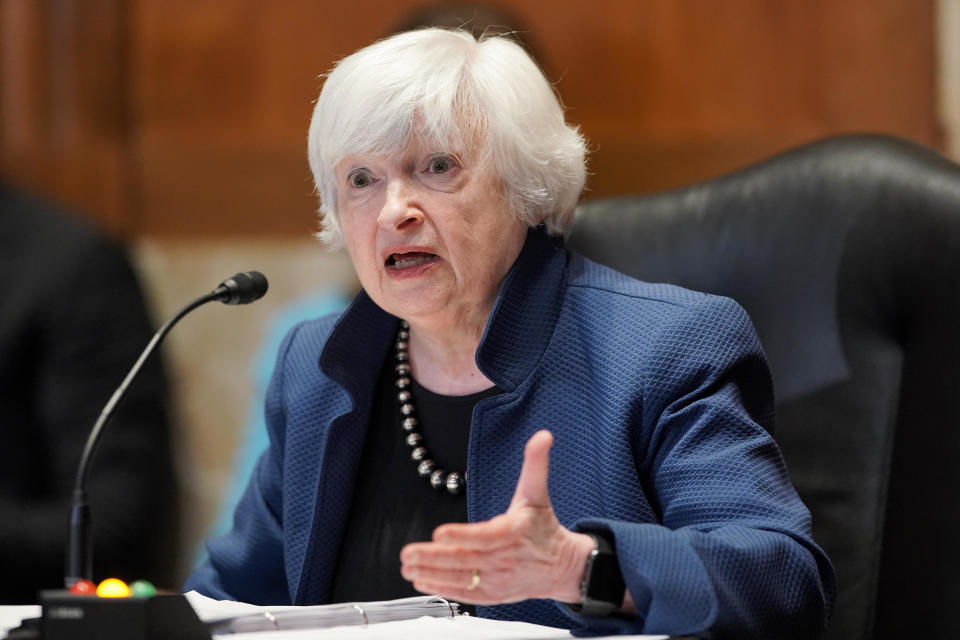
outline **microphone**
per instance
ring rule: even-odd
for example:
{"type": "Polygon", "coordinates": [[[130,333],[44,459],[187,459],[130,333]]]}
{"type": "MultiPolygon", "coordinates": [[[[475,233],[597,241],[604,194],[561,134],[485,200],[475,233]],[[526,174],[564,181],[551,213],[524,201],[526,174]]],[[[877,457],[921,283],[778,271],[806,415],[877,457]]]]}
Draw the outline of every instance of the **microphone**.
{"type": "Polygon", "coordinates": [[[75,479],[70,512],[66,565],[64,582],[67,590],[79,579],[92,580],[92,539],[90,535],[90,510],[87,501],[86,482],[89,465],[103,430],[122,398],[148,358],[175,324],[186,315],[198,307],[215,300],[230,305],[248,304],[260,299],[267,291],[269,282],[261,272],[249,271],[237,274],[223,281],[216,289],[186,305],[175,314],[157,331],[123,381],[103,408],[86,442],[80,461],[75,479]]]}
{"type": "Polygon", "coordinates": [[[255,271],[239,273],[223,281],[212,293],[218,294],[216,299],[226,304],[231,305],[249,304],[261,298],[268,290],[268,281],[262,273],[255,271]]]}

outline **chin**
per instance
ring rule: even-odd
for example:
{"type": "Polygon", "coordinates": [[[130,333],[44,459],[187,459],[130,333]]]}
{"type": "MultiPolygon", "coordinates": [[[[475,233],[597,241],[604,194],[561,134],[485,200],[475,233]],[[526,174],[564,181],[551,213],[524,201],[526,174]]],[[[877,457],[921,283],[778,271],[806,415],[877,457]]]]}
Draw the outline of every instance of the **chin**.
{"type": "Polygon", "coordinates": [[[438,310],[416,306],[405,305],[401,306],[396,306],[393,310],[389,310],[390,313],[398,317],[413,323],[420,321],[428,320],[439,315],[438,310]]]}
{"type": "Polygon", "coordinates": [[[390,313],[407,320],[427,317],[441,314],[447,306],[448,297],[428,287],[417,287],[418,291],[408,290],[398,293],[386,292],[384,304],[380,301],[374,300],[390,313]]]}
{"type": "Polygon", "coordinates": [[[408,320],[430,315],[437,311],[437,307],[424,300],[411,299],[412,297],[407,295],[401,296],[392,296],[388,295],[381,299],[373,299],[379,306],[389,313],[403,319],[408,320]]]}

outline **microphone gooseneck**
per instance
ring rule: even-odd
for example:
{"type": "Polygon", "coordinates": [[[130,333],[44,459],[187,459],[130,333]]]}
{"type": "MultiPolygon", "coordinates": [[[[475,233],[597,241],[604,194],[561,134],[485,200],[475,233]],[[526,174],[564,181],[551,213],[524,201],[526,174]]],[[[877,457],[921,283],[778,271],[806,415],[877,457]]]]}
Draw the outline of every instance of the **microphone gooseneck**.
{"type": "Polygon", "coordinates": [[[90,533],[90,510],[87,502],[86,487],[88,469],[102,432],[128,388],[139,373],[145,362],[176,323],[193,310],[209,302],[216,300],[230,305],[249,304],[261,298],[268,289],[267,278],[256,270],[237,274],[226,280],[211,292],[189,303],[172,316],[155,334],[120,385],[103,408],[87,440],[79,462],[72,497],[69,524],[66,568],[64,581],[67,588],[79,579],[92,579],[92,539],[90,533]]]}

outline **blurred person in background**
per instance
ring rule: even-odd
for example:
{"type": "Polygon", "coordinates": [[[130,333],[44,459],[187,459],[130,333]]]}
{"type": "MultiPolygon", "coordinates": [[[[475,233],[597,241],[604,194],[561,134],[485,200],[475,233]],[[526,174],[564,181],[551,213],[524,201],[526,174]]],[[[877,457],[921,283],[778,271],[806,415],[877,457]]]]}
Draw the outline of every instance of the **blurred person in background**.
{"type": "MultiPolygon", "coordinates": [[[[154,334],[138,283],[124,252],[106,236],[73,215],[0,183],[0,272],[5,276],[0,310],[0,514],[0,603],[34,603],[39,589],[63,588],[69,504],[81,451],[100,412],[154,334]]],[[[112,576],[127,580],[148,579],[160,587],[170,587],[179,532],[168,414],[167,388],[160,361],[155,355],[148,361],[106,429],[91,463],[88,485],[94,547],[94,581],[112,576]]]]}

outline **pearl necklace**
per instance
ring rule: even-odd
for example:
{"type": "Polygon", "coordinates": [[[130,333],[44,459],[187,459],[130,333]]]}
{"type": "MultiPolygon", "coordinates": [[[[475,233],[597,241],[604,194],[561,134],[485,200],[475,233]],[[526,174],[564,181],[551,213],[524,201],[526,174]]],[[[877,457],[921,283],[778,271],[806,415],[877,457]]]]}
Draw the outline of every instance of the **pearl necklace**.
{"type": "Polygon", "coordinates": [[[466,474],[455,471],[449,473],[437,467],[436,463],[427,457],[429,453],[422,435],[417,429],[419,425],[411,391],[410,365],[408,352],[409,326],[406,321],[401,321],[396,343],[396,375],[397,399],[400,404],[401,427],[405,435],[405,442],[411,449],[411,459],[417,463],[417,473],[424,478],[428,478],[431,486],[437,491],[443,487],[451,494],[462,494],[466,487],[466,474]]]}

